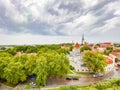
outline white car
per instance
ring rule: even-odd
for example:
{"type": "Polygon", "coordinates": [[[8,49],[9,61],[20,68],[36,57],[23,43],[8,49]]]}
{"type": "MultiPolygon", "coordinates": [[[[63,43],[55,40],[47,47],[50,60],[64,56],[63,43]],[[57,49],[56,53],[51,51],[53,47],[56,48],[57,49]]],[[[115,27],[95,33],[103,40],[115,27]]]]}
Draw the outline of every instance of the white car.
{"type": "Polygon", "coordinates": [[[94,74],[93,76],[94,78],[99,77],[101,77],[105,74],[99,73],[98,74],[94,74]]]}
{"type": "Polygon", "coordinates": [[[99,76],[96,74],[93,75],[94,79],[95,78],[99,76]]]}
{"type": "Polygon", "coordinates": [[[98,72],[98,76],[101,77],[105,74],[99,73],[98,72]]]}

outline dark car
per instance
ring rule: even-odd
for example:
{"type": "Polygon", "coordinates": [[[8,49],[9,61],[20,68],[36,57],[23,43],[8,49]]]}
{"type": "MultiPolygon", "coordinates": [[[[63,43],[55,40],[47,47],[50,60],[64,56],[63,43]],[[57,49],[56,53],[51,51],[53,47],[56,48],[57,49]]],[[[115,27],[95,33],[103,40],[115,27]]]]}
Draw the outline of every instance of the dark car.
{"type": "Polygon", "coordinates": [[[79,78],[73,78],[73,80],[79,80],[79,78]]]}
{"type": "Polygon", "coordinates": [[[67,77],[66,80],[72,80],[72,78],[67,77]]]}

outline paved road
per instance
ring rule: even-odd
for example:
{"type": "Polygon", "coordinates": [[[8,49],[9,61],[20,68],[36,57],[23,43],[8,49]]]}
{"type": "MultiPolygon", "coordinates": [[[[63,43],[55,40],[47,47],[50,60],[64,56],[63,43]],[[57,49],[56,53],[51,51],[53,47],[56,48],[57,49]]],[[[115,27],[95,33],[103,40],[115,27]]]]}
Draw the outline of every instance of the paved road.
{"type": "MultiPolygon", "coordinates": [[[[99,81],[103,81],[109,79],[118,77],[119,79],[120,77],[120,67],[118,71],[116,71],[116,67],[115,69],[102,77],[94,78],[89,75],[90,76],[80,76],[82,77],[78,80],[72,80],[58,79],[54,79],[48,80],[47,85],[46,87],[41,90],[45,90],[43,89],[47,90],[47,88],[51,88],[55,87],[64,86],[69,85],[67,86],[72,85],[87,85],[91,83],[94,83],[99,81]]],[[[1,84],[0,89],[1,90],[24,90],[23,87],[24,89],[25,85],[18,85],[15,87],[14,88],[6,86],[6,85],[1,84]]]]}
{"type": "Polygon", "coordinates": [[[95,78],[89,75],[90,76],[80,76],[82,77],[78,80],[64,80],[66,79],[58,80],[54,81],[56,80],[49,80],[47,84],[47,87],[56,87],[60,85],[87,85],[93,82],[94,83],[100,81],[109,80],[107,79],[116,78],[120,78],[120,67],[118,71],[116,71],[116,67],[114,70],[108,73],[102,77],[99,77],[95,78]]]}

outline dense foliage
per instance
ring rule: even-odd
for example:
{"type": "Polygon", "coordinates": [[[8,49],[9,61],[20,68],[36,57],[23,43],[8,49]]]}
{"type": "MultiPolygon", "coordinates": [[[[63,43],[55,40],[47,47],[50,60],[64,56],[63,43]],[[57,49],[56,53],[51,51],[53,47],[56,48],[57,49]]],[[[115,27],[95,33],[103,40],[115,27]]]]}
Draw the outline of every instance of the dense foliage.
{"type": "Polygon", "coordinates": [[[29,75],[35,75],[36,77],[36,81],[38,85],[45,85],[46,83],[47,78],[58,77],[63,77],[69,72],[70,64],[69,66],[69,61],[65,54],[70,52],[63,49],[61,49],[59,45],[48,45],[44,46],[17,46],[13,48],[7,50],[7,52],[0,52],[0,77],[1,79],[5,79],[7,83],[14,85],[18,84],[19,82],[23,82],[27,80],[29,75]],[[15,56],[15,53],[20,51],[23,53],[19,56],[15,56]],[[38,54],[36,55],[29,55],[27,54],[32,53],[35,52],[38,54]]]}
{"type": "Polygon", "coordinates": [[[106,61],[102,54],[97,52],[89,52],[85,53],[85,55],[83,56],[83,60],[86,65],[89,69],[91,71],[95,73],[105,72],[104,71],[104,69],[107,65],[106,61]]]}
{"type": "Polygon", "coordinates": [[[109,55],[112,51],[113,53],[113,47],[106,47],[106,51],[105,49],[103,53],[106,55],[109,55]]]}
{"type": "MultiPolygon", "coordinates": [[[[12,48],[7,49],[6,52],[11,53],[9,54],[15,55],[17,51],[18,52],[29,53],[33,53],[44,52],[48,51],[53,50],[59,53],[64,53],[65,54],[69,53],[70,50],[68,49],[62,49],[60,44],[56,45],[52,44],[54,45],[43,45],[29,46],[24,46],[26,45],[22,46],[15,46],[12,48]]],[[[71,46],[69,44],[66,45],[71,46]]]]}
{"type": "Polygon", "coordinates": [[[91,50],[91,47],[87,46],[83,46],[80,48],[80,52],[84,52],[86,50],[91,50]]]}
{"type": "Polygon", "coordinates": [[[116,44],[118,43],[114,44],[115,47],[120,47],[120,44],[116,44]]]}

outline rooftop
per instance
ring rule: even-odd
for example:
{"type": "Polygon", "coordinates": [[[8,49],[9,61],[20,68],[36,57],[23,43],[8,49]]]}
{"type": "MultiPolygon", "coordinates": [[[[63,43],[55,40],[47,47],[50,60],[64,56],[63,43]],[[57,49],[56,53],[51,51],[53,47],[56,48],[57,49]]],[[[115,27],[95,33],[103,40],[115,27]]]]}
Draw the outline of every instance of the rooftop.
{"type": "Polygon", "coordinates": [[[80,48],[80,46],[78,42],[73,46],[76,48],[80,48]]]}

